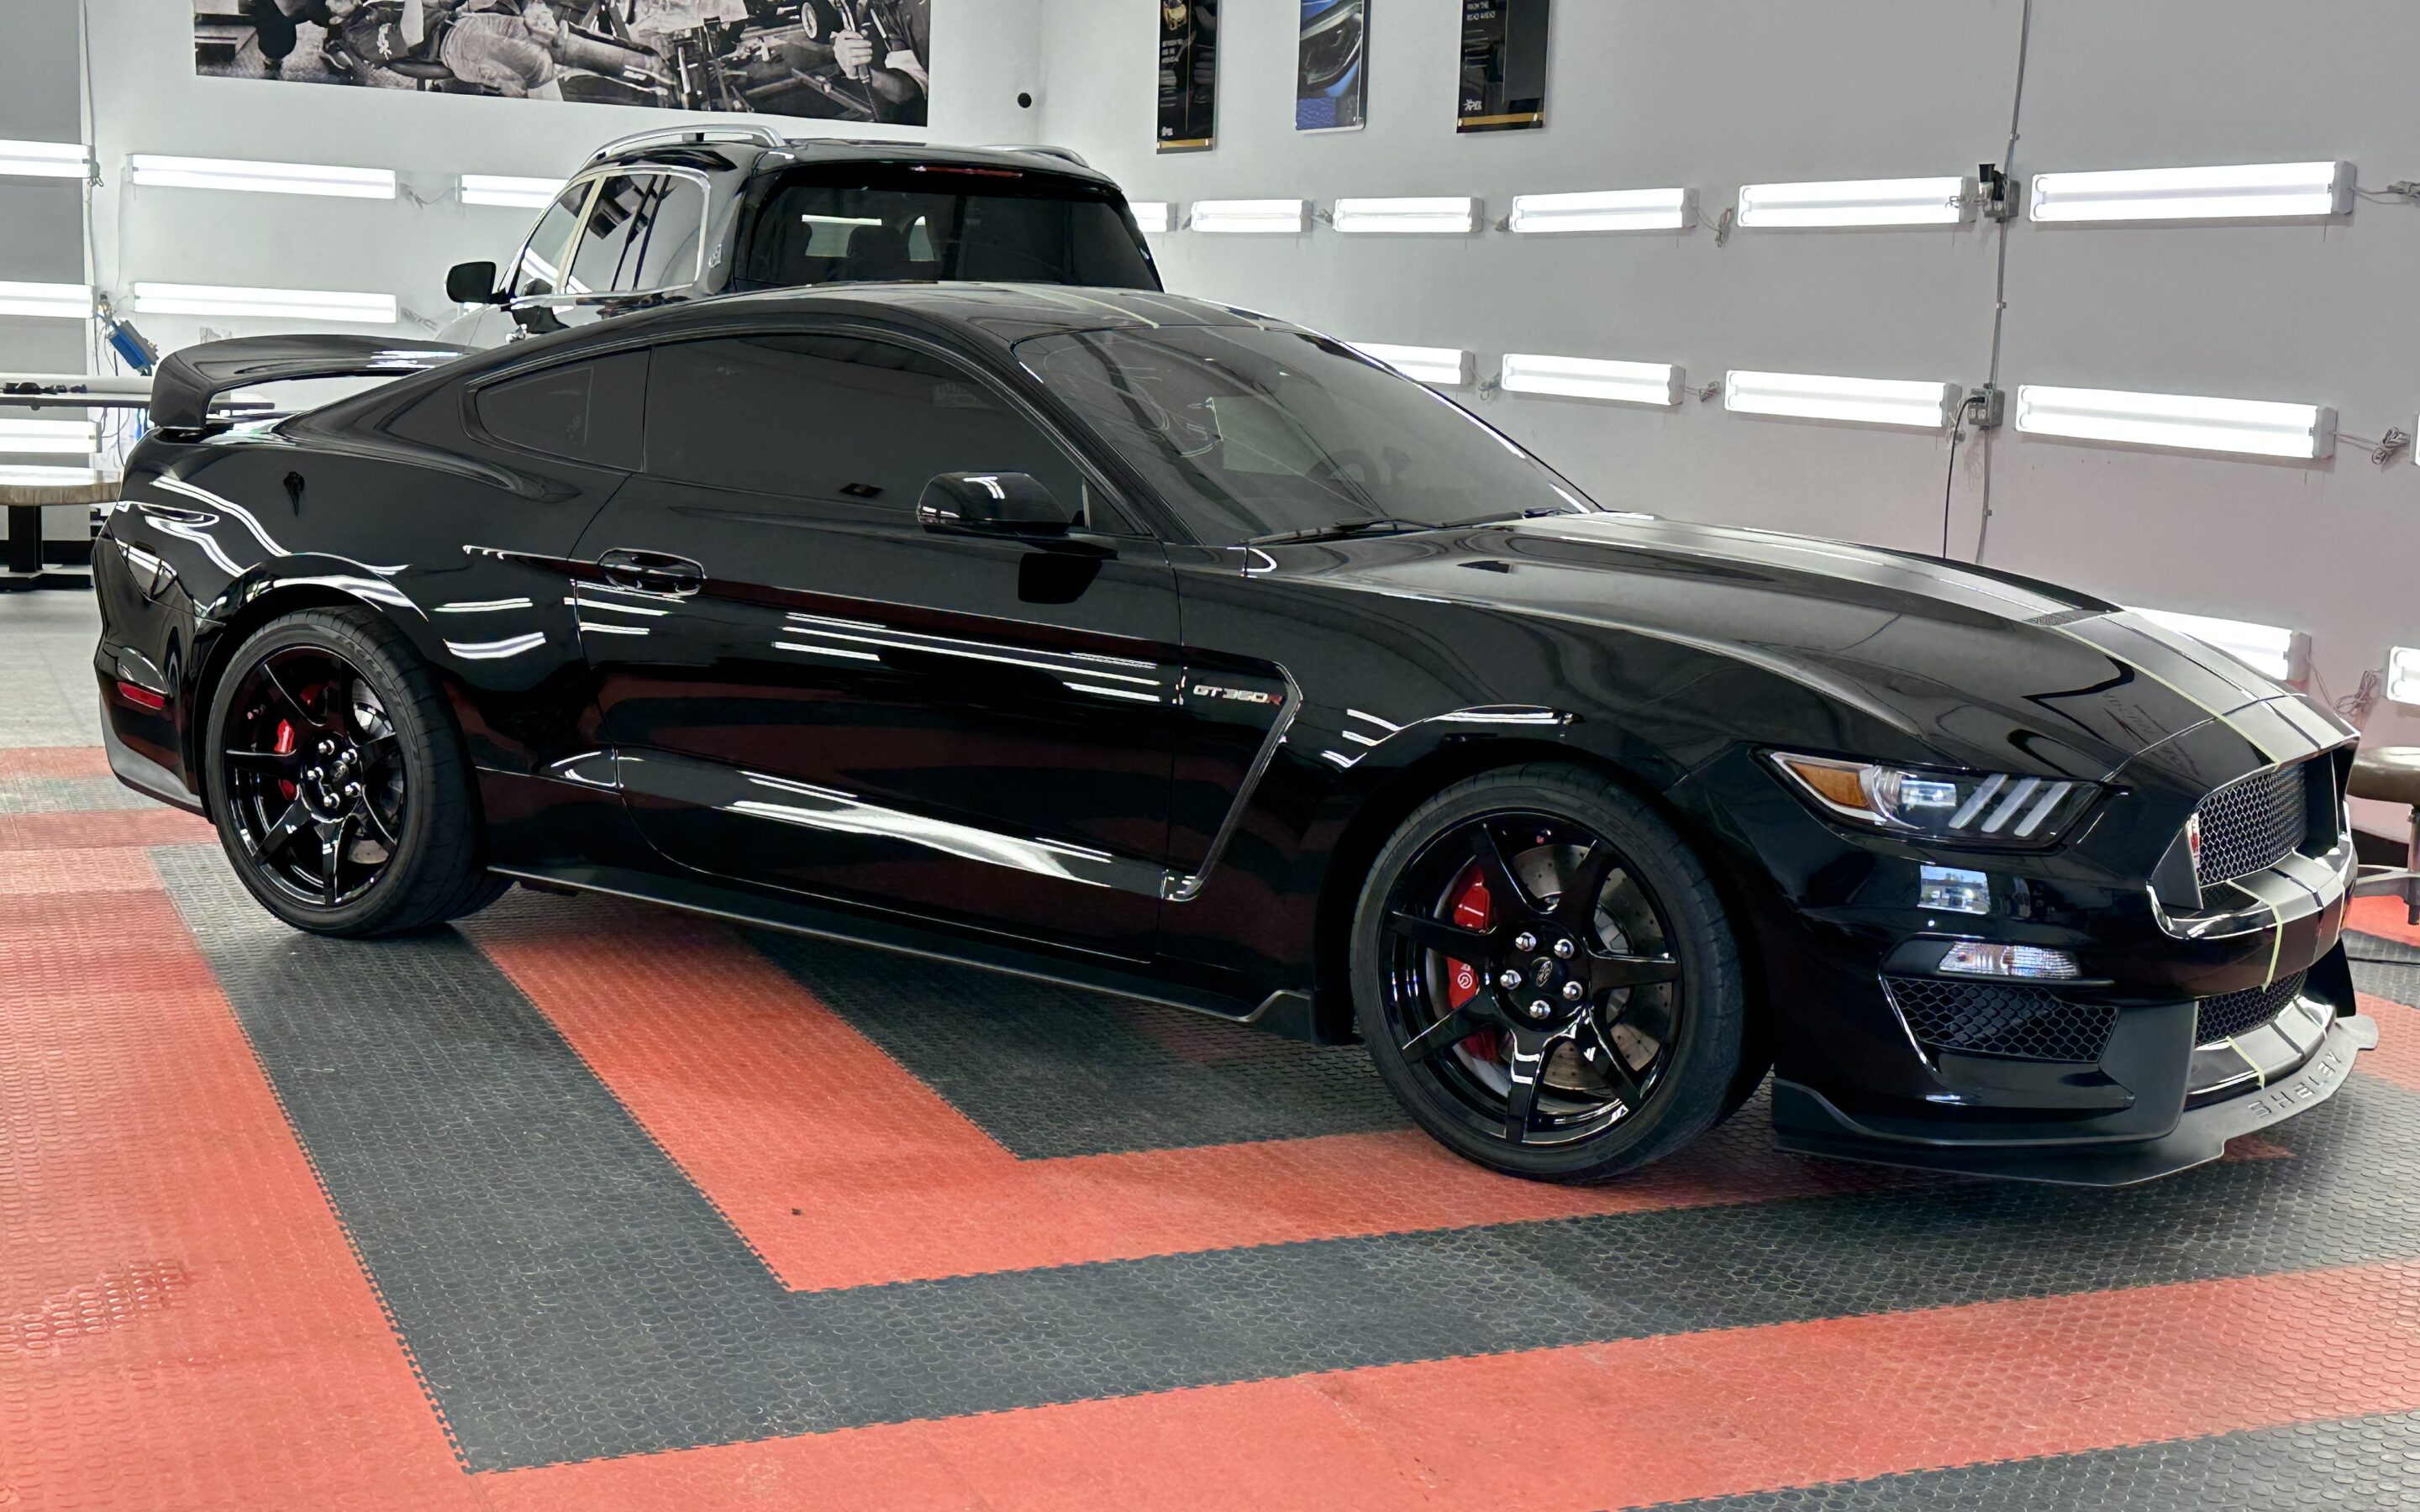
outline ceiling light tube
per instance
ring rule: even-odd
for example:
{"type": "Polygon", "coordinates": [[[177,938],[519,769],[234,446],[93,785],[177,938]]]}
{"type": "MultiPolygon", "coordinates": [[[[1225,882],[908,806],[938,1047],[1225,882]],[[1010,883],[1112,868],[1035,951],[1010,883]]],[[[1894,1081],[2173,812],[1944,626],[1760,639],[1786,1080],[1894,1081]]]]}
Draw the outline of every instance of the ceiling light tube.
{"type": "Polygon", "coordinates": [[[1129,206],[1139,229],[1148,235],[1163,235],[1173,231],[1176,224],[1176,208],[1171,202],[1130,201],[1129,206]]]}
{"type": "Polygon", "coordinates": [[[393,325],[398,318],[397,301],[392,294],[341,291],[302,290],[150,283],[136,283],[133,289],[137,313],[204,316],[245,316],[393,325]]]}
{"type": "Polygon", "coordinates": [[[2351,163],[2340,161],[2300,163],[2049,173],[2037,175],[2030,187],[2030,216],[2035,222],[2051,224],[2309,219],[2349,214],[2352,208],[2356,171],[2351,163]]]}
{"type": "Polygon", "coordinates": [[[458,193],[462,204],[523,208],[546,208],[563,190],[566,180],[555,178],[464,174],[458,177],[458,193]]]}
{"type": "Polygon", "coordinates": [[[2298,678],[2307,667],[2307,637],[2293,629],[2257,623],[2135,607],[2129,610],[2164,627],[2224,651],[2255,671],[2281,682],[2298,678]]]}
{"type": "Polygon", "coordinates": [[[88,178],[90,172],[90,150],[85,144],[12,140],[0,140],[0,176],[78,178],[88,178]]]}
{"type": "Polygon", "coordinates": [[[89,455],[98,446],[98,425],[91,420],[38,420],[0,416],[0,454],[89,455]]]}
{"type": "Polygon", "coordinates": [[[2017,389],[2015,428],[2032,434],[2180,449],[2316,460],[2333,455],[2336,417],[2333,409],[2302,404],[2024,385],[2017,389]]]}
{"type": "Polygon", "coordinates": [[[1308,202],[1298,199],[1202,200],[1194,204],[1188,225],[1194,232],[1213,234],[1302,234],[1309,229],[1308,202]]]}
{"type": "Polygon", "coordinates": [[[1747,185],[1741,189],[1736,211],[1739,225],[1755,228],[1801,228],[1960,224],[1973,219],[1976,181],[1958,177],[1910,178],[1747,185]]]}
{"type": "Polygon", "coordinates": [[[1725,408],[1732,412],[1795,417],[1937,429],[1946,427],[1962,391],[1954,383],[1762,372],[1732,371],[1725,376],[1725,408]]]}
{"type": "Polygon", "coordinates": [[[1349,342],[1345,344],[1364,356],[1384,363],[1422,383],[1449,387],[1466,387],[1474,380],[1475,356],[1471,351],[1453,348],[1368,343],[1349,342]]]}
{"type": "Polygon", "coordinates": [[[1574,358],[1533,354],[1507,354],[1498,381],[1506,392],[1576,397],[1628,404],[1670,407],[1680,403],[1683,371],[1675,364],[1574,358]]]}
{"type": "Polygon", "coordinates": [[[2400,703],[2420,705],[2420,648],[2397,646],[2391,648],[2387,674],[2386,695],[2389,700],[2400,703]]]}
{"type": "Polygon", "coordinates": [[[217,160],[135,154],[130,159],[132,182],[139,187],[170,187],[392,200],[396,196],[396,176],[392,170],[244,160],[217,160]]]}
{"type": "Polygon", "coordinates": [[[0,282],[0,316],[88,319],[93,313],[93,293],[88,285],[73,284],[0,282]]]}
{"type": "Polygon", "coordinates": [[[0,485],[43,487],[90,486],[98,481],[99,473],[95,468],[54,465],[0,465],[0,485]]]}
{"type": "Polygon", "coordinates": [[[1505,228],[1516,235],[1681,230],[1696,223],[1696,193],[1686,188],[1524,194],[1515,197],[1505,228]]]}
{"type": "Polygon", "coordinates": [[[1333,203],[1330,219],[1335,230],[1347,234],[1405,234],[1468,235],[1480,227],[1481,201],[1465,197],[1408,197],[1404,198],[1340,198],[1333,203]]]}

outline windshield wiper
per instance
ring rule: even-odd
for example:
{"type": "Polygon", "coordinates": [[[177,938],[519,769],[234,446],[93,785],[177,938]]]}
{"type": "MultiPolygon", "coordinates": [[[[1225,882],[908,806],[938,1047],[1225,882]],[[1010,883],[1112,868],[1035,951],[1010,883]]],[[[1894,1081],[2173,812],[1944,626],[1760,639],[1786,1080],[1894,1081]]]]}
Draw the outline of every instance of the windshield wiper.
{"type": "Polygon", "coordinates": [[[1238,543],[1243,546],[1257,547],[1342,539],[1375,533],[1395,533],[1443,529],[1435,523],[1392,517],[1376,517],[1259,536],[1238,543]]]}
{"type": "Polygon", "coordinates": [[[1549,506],[1526,509],[1515,512],[1507,512],[1451,522],[1440,528],[1458,529],[1518,520],[1575,514],[1580,512],[1549,506]]]}

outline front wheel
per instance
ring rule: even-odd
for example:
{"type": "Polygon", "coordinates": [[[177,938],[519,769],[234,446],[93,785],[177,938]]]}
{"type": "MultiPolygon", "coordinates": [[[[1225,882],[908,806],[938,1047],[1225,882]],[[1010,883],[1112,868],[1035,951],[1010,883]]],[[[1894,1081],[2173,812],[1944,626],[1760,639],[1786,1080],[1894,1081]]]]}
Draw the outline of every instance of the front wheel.
{"type": "Polygon", "coordinates": [[[506,884],[486,872],[467,758],[441,688],[402,636],[366,609],[308,609],[269,623],[238,648],[218,685],[205,733],[209,808],[228,857],[247,888],[271,911],[298,929],[338,936],[369,936],[426,927],[473,912],[500,896],[506,884]]]}
{"type": "Polygon", "coordinates": [[[1728,1115],[1743,1071],[1745,1003],[1740,955],[1713,882],[1671,827],[1621,786],[1575,767],[1542,764],[1481,775],[1444,791],[1411,815],[1375,859],[1354,918],[1351,971],[1358,1023],[1379,1072],[1413,1119],[1441,1142],[1476,1162],[1511,1175],[1570,1182],[1604,1181],[1687,1145],[1728,1115]]]}

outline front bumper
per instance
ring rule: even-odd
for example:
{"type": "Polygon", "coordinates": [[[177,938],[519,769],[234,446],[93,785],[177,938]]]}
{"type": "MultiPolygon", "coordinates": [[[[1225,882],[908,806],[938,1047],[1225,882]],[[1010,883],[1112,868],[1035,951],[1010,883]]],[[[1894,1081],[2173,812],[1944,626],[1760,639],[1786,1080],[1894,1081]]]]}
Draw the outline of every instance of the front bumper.
{"type": "Polygon", "coordinates": [[[1841,1112],[1819,1092],[1793,1082],[1776,1082],[1774,1119],[1782,1148],[1801,1153],[1949,1173],[2084,1186],[2121,1186],[2156,1179],[2218,1159],[2232,1138],[2257,1131],[2326,1101],[2350,1074],[2356,1055],[2378,1044],[2378,1026],[2364,1014],[2345,1013],[2332,1019],[2319,1043],[2296,1070],[2245,1085],[2242,1090],[2179,1111],[2167,1132],[2153,1136],[2097,1142],[1978,1142],[1924,1137],[1873,1129],[1841,1112]]]}

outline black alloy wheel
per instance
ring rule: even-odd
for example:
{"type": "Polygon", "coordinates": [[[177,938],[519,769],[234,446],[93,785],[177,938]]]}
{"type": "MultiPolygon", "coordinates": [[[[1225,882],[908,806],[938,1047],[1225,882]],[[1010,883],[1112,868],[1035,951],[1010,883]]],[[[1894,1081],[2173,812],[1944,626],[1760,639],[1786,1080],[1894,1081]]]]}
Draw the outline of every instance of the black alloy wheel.
{"type": "Polygon", "coordinates": [[[1365,1038],[1396,1095],[1425,1128],[1460,1152],[1509,1173],[1565,1180],[1606,1180],[1679,1148],[1731,1111],[1740,1072],[1743,1010],[1737,952],[1710,882],[1668,825],[1619,787],[1572,768],[1528,767],[1460,783],[1417,812],[1378,857],[1357,922],[1354,978],[1365,1038]]]}
{"type": "Polygon", "coordinates": [[[396,728],[381,700],[359,669],[326,645],[284,646],[255,661],[235,687],[233,712],[219,756],[228,822],[260,876],[300,903],[331,911],[359,899],[378,883],[396,858],[411,793],[396,728]]]}
{"type": "Polygon", "coordinates": [[[205,733],[209,810],[239,878],[263,905],[296,928],[333,935],[364,936],[425,927],[483,908],[509,885],[486,872],[475,797],[460,734],[441,687],[403,635],[368,609],[307,609],[269,623],[236,650],[217,687],[205,733]]]}

